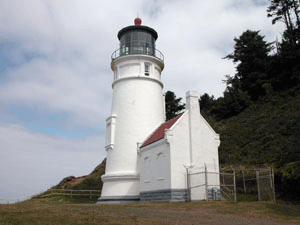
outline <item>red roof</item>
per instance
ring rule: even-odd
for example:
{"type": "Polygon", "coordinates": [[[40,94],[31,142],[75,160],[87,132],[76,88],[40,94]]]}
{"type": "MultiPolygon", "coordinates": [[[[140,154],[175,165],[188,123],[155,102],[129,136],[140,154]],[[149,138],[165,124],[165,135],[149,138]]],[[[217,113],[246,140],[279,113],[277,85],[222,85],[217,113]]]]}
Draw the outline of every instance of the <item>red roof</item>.
{"type": "Polygon", "coordinates": [[[165,129],[168,129],[183,115],[181,114],[171,119],[160,125],[160,127],[144,142],[141,147],[143,147],[159,140],[164,138],[165,136],[165,129]]]}

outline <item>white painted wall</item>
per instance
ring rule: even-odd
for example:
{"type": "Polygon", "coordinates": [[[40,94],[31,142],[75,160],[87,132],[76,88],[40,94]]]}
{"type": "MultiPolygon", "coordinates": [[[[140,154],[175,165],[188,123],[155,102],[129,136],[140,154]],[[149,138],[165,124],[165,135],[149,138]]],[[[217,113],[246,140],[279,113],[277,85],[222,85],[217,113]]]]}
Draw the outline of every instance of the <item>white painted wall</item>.
{"type": "Polygon", "coordinates": [[[140,192],[151,191],[170,189],[171,185],[170,164],[170,150],[169,145],[165,139],[162,139],[143,148],[140,155],[140,166],[141,170],[140,175],[140,192]]]}
{"type": "Polygon", "coordinates": [[[186,111],[173,126],[167,131],[166,136],[170,144],[171,166],[171,189],[186,189],[187,185],[186,181],[187,179],[186,174],[186,170],[184,166],[190,164],[189,144],[188,119],[188,115],[186,111]]]}
{"type": "MultiPolygon", "coordinates": [[[[190,169],[190,174],[194,174],[195,175],[190,175],[190,187],[194,187],[192,188],[191,189],[191,200],[194,201],[200,200],[204,200],[208,197],[206,196],[205,177],[205,165],[201,166],[197,165],[190,169]]],[[[219,178],[219,174],[215,174],[215,164],[210,162],[206,162],[207,176],[207,182],[209,186],[206,188],[211,189],[215,187],[219,189],[220,187],[219,178]]]]}
{"type": "MultiPolygon", "coordinates": [[[[195,167],[191,169],[192,174],[194,172],[200,171],[204,172],[204,164],[206,164],[208,173],[207,172],[207,177],[208,185],[215,185],[207,188],[219,187],[220,184],[219,179],[219,175],[212,173],[219,173],[219,168],[218,149],[220,142],[219,137],[203,117],[200,113],[199,101],[198,97],[198,93],[194,91],[190,91],[186,93],[186,101],[187,113],[189,114],[190,132],[190,142],[191,164],[195,167]]],[[[197,188],[191,188],[191,200],[199,200],[206,199],[205,186],[197,188]]],[[[203,179],[203,175],[191,176],[191,185],[192,187],[197,185],[204,184],[203,179]]]]}
{"type": "Polygon", "coordinates": [[[164,64],[155,57],[144,55],[127,55],[114,60],[111,66],[114,72],[113,94],[111,114],[110,119],[113,115],[113,124],[109,118],[107,121],[107,141],[106,145],[107,155],[106,171],[102,179],[104,183],[102,191],[101,197],[110,196],[116,196],[139,195],[139,175],[140,171],[137,150],[137,143],[141,143],[155,127],[164,122],[164,107],[162,91],[163,86],[160,77],[160,73],[163,68],[164,64]],[[145,76],[145,62],[150,65],[150,72],[149,76],[145,76]]]}

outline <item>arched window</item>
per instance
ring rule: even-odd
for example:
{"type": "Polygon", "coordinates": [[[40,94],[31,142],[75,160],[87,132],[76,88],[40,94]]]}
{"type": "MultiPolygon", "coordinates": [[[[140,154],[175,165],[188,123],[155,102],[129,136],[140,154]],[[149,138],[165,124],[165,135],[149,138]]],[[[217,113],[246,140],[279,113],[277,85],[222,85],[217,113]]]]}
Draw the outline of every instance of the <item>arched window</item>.
{"type": "Polygon", "coordinates": [[[157,154],[157,158],[158,160],[164,158],[165,157],[163,153],[161,152],[160,152],[157,154]]]}
{"type": "Polygon", "coordinates": [[[144,159],[144,163],[147,164],[151,162],[150,156],[149,158],[147,155],[144,159]]]}

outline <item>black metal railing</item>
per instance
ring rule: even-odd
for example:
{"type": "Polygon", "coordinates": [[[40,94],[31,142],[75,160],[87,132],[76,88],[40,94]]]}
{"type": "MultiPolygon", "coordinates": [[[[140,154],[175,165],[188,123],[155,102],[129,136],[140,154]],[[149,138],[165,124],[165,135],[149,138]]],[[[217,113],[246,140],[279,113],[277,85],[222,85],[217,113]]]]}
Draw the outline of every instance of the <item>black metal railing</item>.
{"type": "Polygon", "coordinates": [[[111,59],[114,60],[117,58],[128,55],[136,55],[134,54],[143,55],[147,55],[152,56],[157,58],[163,62],[164,61],[164,57],[162,53],[158,50],[154,48],[142,46],[132,46],[130,47],[123,47],[118,49],[112,53],[111,59]]]}

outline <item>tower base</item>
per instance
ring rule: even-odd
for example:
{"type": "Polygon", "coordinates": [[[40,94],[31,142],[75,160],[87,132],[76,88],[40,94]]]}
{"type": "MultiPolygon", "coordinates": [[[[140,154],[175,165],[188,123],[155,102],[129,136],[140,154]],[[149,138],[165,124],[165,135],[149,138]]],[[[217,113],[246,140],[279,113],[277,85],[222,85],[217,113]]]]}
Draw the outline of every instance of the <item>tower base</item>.
{"type": "Polygon", "coordinates": [[[101,178],[103,182],[103,186],[102,190],[101,197],[99,197],[97,204],[103,204],[124,203],[137,202],[140,200],[139,189],[139,174],[133,173],[120,173],[118,174],[106,174],[101,177],[101,178]]]}

